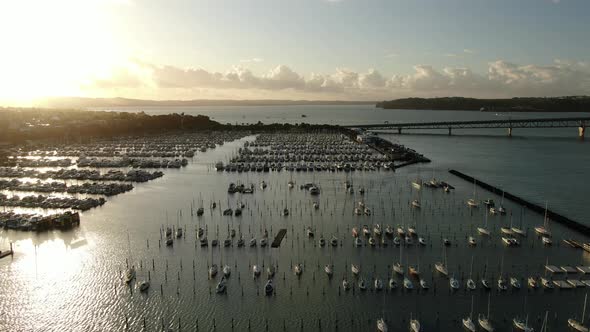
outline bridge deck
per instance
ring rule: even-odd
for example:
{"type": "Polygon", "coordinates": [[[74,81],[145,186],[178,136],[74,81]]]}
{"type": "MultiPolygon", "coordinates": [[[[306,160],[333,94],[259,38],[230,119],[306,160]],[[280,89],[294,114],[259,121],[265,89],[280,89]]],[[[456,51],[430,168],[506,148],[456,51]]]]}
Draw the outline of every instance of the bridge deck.
{"type": "Polygon", "coordinates": [[[569,117],[567,118],[545,118],[523,119],[491,120],[465,121],[426,122],[395,123],[375,124],[370,124],[348,125],[343,127],[352,128],[377,129],[444,129],[451,128],[455,129],[462,128],[547,128],[574,127],[585,127],[586,123],[590,124],[590,117],[569,117]]]}

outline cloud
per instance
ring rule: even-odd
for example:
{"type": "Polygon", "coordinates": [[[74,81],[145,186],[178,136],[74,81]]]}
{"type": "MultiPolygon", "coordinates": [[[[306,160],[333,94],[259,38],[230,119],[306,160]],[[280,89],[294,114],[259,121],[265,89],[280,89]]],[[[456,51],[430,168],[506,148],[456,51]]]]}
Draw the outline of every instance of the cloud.
{"type": "Polygon", "coordinates": [[[240,62],[243,63],[259,63],[264,61],[264,59],[255,57],[256,58],[246,59],[241,59],[240,62]]]}
{"type": "Polygon", "coordinates": [[[399,54],[394,52],[390,52],[392,53],[389,53],[383,56],[386,58],[391,58],[399,56],[399,54]]]}
{"type": "Polygon", "coordinates": [[[473,54],[477,53],[477,51],[472,49],[464,49],[463,52],[467,54],[473,54]]]}
{"type": "Polygon", "coordinates": [[[230,90],[241,96],[259,95],[268,98],[289,95],[314,98],[361,99],[383,99],[410,96],[432,96],[455,95],[478,97],[548,96],[590,94],[590,67],[589,63],[557,60],[550,65],[521,65],[501,60],[490,62],[485,73],[477,73],[466,67],[453,67],[437,68],[427,64],[415,65],[412,72],[408,74],[394,74],[388,79],[375,69],[360,72],[345,68],[337,68],[332,74],[314,73],[306,76],[285,65],[279,65],[262,74],[256,74],[247,68],[236,66],[223,73],[211,71],[201,68],[184,68],[168,65],[158,65],[135,59],[127,66],[115,69],[109,77],[96,78],[84,88],[91,90],[114,94],[124,91],[144,91],[159,95],[181,95],[193,96],[204,91],[214,91],[213,95],[227,94],[230,90]]]}

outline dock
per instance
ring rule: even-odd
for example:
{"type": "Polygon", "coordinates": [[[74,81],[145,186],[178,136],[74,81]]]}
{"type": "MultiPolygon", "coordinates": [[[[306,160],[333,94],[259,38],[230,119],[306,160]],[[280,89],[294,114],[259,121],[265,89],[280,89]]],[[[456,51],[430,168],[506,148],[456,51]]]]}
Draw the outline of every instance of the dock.
{"type": "Polygon", "coordinates": [[[273,241],[271,245],[272,248],[279,248],[282,241],[286,234],[287,230],[287,229],[282,228],[284,229],[280,229],[273,241]]]}
{"type": "Polygon", "coordinates": [[[590,273],[590,267],[588,266],[577,266],[576,269],[581,273],[586,274],[590,273]]]}
{"type": "Polygon", "coordinates": [[[551,273],[562,273],[565,272],[558,267],[553,265],[552,265],[547,265],[546,264],[545,269],[551,273]]]}
{"type": "Polygon", "coordinates": [[[12,243],[10,243],[10,250],[0,251],[0,259],[8,256],[12,256],[14,253],[12,247],[12,243]]]}
{"type": "MultiPolygon", "coordinates": [[[[504,195],[504,197],[516,203],[542,215],[545,213],[545,207],[532,203],[526,200],[508,192],[476,179],[457,170],[449,170],[450,173],[470,183],[474,183],[483,188],[499,196],[504,195]]],[[[547,217],[553,221],[557,222],[569,228],[577,231],[587,236],[590,236],[590,227],[566,217],[553,211],[548,209],[547,212],[547,217]]]]}

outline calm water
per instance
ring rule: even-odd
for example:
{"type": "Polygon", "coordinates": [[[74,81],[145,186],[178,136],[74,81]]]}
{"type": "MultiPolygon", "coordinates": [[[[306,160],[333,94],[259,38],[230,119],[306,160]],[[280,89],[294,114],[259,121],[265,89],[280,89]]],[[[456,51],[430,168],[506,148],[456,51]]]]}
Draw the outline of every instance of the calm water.
{"type": "MultiPolygon", "coordinates": [[[[468,275],[478,278],[487,270],[487,277],[495,279],[501,271],[506,277],[542,276],[546,260],[555,265],[590,265],[590,256],[559,244],[561,237],[588,240],[553,223],[555,246],[546,249],[532,233],[532,227],[542,223],[542,216],[526,211],[521,221],[519,207],[504,203],[515,214],[513,223],[529,230],[520,248],[506,248],[501,244],[498,227],[510,225],[510,217],[489,217],[488,224],[495,234],[488,240],[479,237],[477,248],[468,248],[465,237],[475,234],[475,225],[484,221],[483,210],[469,210],[464,201],[472,194],[473,186],[446,173],[449,168],[455,168],[540,203],[548,199],[552,208],[582,222],[588,222],[589,209],[584,203],[588,193],[589,144],[577,141],[575,129],[546,132],[522,130],[528,136],[504,137],[502,132],[467,133],[455,136],[437,135],[389,135],[390,139],[414,148],[435,161],[431,164],[402,169],[397,172],[329,173],[292,173],[297,184],[313,181],[321,185],[320,210],[312,210],[313,197],[300,189],[287,190],[288,172],[257,174],[218,173],[211,170],[211,163],[225,158],[252,136],[196,156],[185,170],[167,170],[163,178],[137,186],[133,191],[109,199],[105,206],[83,213],[81,227],[73,231],[32,234],[1,231],[0,247],[14,240],[16,256],[0,260],[0,330],[35,331],[87,331],[124,330],[126,322],[132,331],[150,330],[161,330],[163,324],[176,330],[207,331],[231,331],[245,331],[250,323],[251,331],[278,331],[300,331],[335,330],[374,331],[376,318],[385,317],[391,330],[406,330],[410,316],[419,318],[427,331],[461,331],[460,319],[469,315],[472,294],[475,302],[473,318],[487,310],[487,293],[481,289],[471,292],[463,290],[468,275]],[[341,291],[341,279],[346,275],[356,285],[350,271],[350,263],[360,264],[363,276],[372,287],[372,278],[382,278],[387,285],[393,263],[400,260],[400,250],[389,242],[389,246],[353,248],[350,227],[375,224],[414,225],[428,241],[427,247],[406,246],[401,253],[403,265],[418,264],[425,279],[432,285],[430,291],[341,291]],[[195,228],[207,227],[209,239],[226,239],[229,228],[234,228],[248,240],[252,236],[260,238],[264,227],[273,235],[282,227],[289,231],[280,249],[236,247],[202,248],[196,245],[195,228]],[[442,236],[454,241],[447,253],[449,272],[461,280],[462,290],[451,294],[447,280],[433,273],[432,263],[442,259],[442,236]],[[418,175],[429,180],[434,170],[436,178],[447,180],[458,188],[452,195],[430,190],[412,191],[410,181],[418,175]],[[216,281],[207,279],[207,266],[213,263],[232,265],[227,294],[218,296],[214,291],[216,281]],[[276,296],[264,297],[265,278],[252,279],[251,264],[278,264],[275,280],[276,296]],[[146,294],[124,285],[119,276],[127,261],[137,267],[137,279],[151,278],[151,288],[146,294]],[[227,196],[226,187],[231,182],[259,183],[263,178],[270,186],[249,196],[227,196]],[[162,225],[184,225],[186,237],[175,241],[173,248],[158,245],[162,225]],[[242,217],[222,217],[219,211],[240,201],[247,205],[242,217]],[[368,189],[364,197],[346,194],[342,183],[347,179],[368,189]],[[342,243],[337,248],[317,246],[318,235],[337,236],[342,243]],[[362,198],[373,211],[373,216],[353,216],[353,206],[362,198]],[[201,196],[207,209],[203,218],[191,217],[189,209],[193,201],[198,205],[201,196]],[[304,272],[300,279],[291,271],[295,262],[305,263],[304,272]],[[334,277],[328,280],[322,266],[334,263],[334,277]],[[316,240],[305,238],[305,226],[316,228],[316,240]],[[423,206],[420,211],[411,209],[408,202],[419,197],[423,206]],[[286,205],[292,211],[289,217],[279,215],[286,205]],[[213,199],[220,205],[215,211],[207,208],[213,199]]],[[[497,117],[486,113],[375,110],[370,107],[303,107],[277,108],[206,108],[182,109],[186,113],[211,114],[220,121],[300,122],[300,114],[307,114],[306,122],[351,123],[497,117]]],[[[497,331],[509,331],[512,317],[528,313],[530,323],[539,331],[540,317],[548,309],[552,331],[564,331],[566,318],[581,315],[585,290],[522,290],[500,293],[494,289],[491,294],[491,315],[497,331]]],[[[478,189],[479,198],[490,195],[478,189]]],[[[151,109],[146,112],[180,111],[151,109]]]]}

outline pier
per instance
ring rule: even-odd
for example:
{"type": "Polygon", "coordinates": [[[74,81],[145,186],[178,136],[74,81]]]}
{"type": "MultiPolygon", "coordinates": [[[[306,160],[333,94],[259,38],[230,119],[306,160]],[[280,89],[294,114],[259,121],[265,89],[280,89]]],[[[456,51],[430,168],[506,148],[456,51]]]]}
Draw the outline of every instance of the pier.
{"type": "Polygon", "coordinates": [[[287,230],[288,229],[280,229],[276,236],[271,245],[272,248],[279,248],[282,241],[286,234],[287,230]]]}
{"type": "Polygon", "coordinates": [[[454,129],[507,129],[507,136],[512,136],[513,129],[518,128],[542,128],[546,129],[559,128],[577,128],[579,137],[584,139],[585,129],[590,122],[590,117],[569,117],[567,118],[540,118],[518,119],[494,120],[468,121],[421,122],[411,123],[397,123],[369,124],[349,125],[344,127],[371,130],[393,130],[401,134],[403,130],[448,130],[448,134],[451,135],[454,129]]]}
{"type": "Polygon", "coordinates": [[[12,256],[14,252],[13,251],[12,247],[12,243],[10,243],[10,250],[0,251],[0,259],[8,256],[12,256]]]}
{"type": "MultiPolygon", "coordinates": [[[[529,209],[542,215],[545,213],[545,208],[536,204],[530,202],[526,200],[508,192],[476,179],[457,170],[449,170],[450,173],[471,183],[474,183],[483,188],[497,195],[504,195],[505,198],[528,208],[529,209]]],[[[590,236],[590,227],[573,220],[551,210],[547,209],[547,217],[552,220],[561,224],[569,228],[577,231],[587,236],[590,236]]]]}

